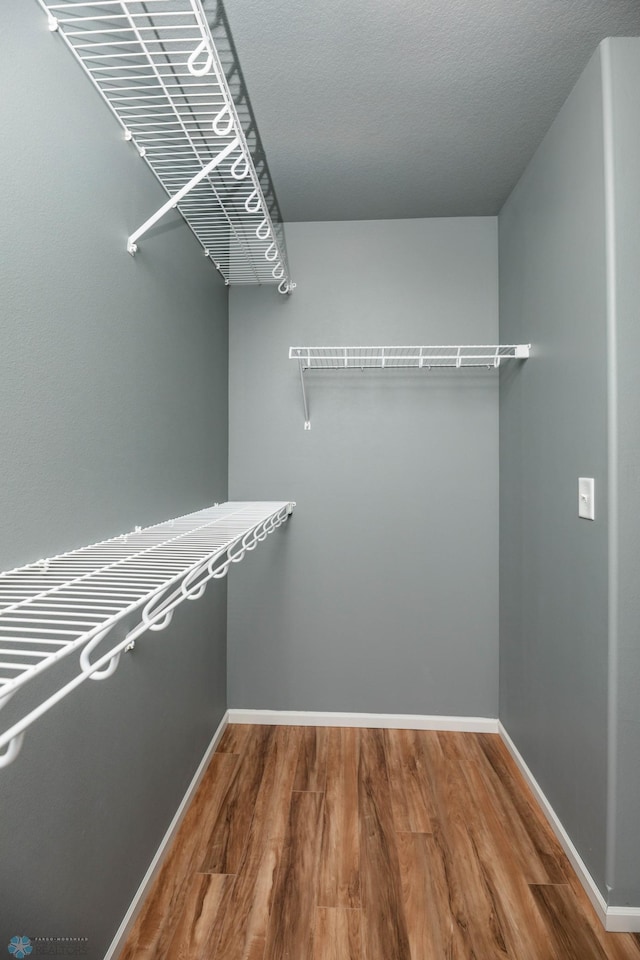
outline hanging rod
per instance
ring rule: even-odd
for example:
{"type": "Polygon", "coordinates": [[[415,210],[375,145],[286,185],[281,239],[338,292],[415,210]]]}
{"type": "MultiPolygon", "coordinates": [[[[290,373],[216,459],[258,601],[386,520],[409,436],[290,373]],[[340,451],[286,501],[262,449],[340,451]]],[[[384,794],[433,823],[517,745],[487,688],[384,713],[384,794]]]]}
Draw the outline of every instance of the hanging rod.
{"type": "Polygon", "coordinates": [[[415,368],[427,371],[438,368],[455,368],[482,367],[497,369],[504,360],[529,358],[531,344],[512,345],[446,345],[434,346],[290,347],[289,359],[298,360],[303,402],[305,431],[311,428],[305,382],[305,371],[312,370],[397,369],[415,368]]]}
{"type": "Polygon", "coordinates": [[[133,256],[138,250],[138,241],[172,208],[180,212],[227,284],[275,284],[283,295],[292,291],[282,219],[226,19],[219,2],[212,13],[206,13],[200,0],[36,0],[48,16],[49,29],[64,40],[122,126],[125,139],[132,142],[170,196],[168,201],[127,238],[127,251],[133,256]]]}
{"type": "Polygon", "coordinates": [[[114,674],[123,651],[133,650],[136,638],[148,630],[162,630],[169,625],[176,607],[186,600],[201,598],[210,579],[223,579],[229,569],[289,518],[295,505],[290,502],[228,502],[133,532],[0,574],[0,711],[34,678],[52,670],[59,661],[77,652],[81,672],[0,734],[0,767],[6,766],[18,756],[27,728],[87,679],[102,680],[114,674]],[[106,640],[108,651],[93,653],[106,640]]]}

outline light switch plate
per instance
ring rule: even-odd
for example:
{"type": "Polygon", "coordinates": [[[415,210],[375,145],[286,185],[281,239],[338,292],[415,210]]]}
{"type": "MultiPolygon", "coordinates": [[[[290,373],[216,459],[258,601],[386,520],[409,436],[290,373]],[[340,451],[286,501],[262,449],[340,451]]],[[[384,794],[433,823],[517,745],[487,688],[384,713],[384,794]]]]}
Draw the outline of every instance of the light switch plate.
{"type": "Polygon", "coordinates": [[[594,478],[587,478],[581,477],[578,481],[578,511],[579,517],[590,520],[595,520],[595,499],[594,478]]]}

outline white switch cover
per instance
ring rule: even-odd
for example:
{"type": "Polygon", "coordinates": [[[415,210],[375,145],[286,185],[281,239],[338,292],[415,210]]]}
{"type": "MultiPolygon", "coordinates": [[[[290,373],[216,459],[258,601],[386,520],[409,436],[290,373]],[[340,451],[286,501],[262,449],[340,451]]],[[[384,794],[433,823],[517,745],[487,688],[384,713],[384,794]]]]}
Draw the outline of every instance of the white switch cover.
{"type": "Polygon", "coordinates": [[[579,517],[590,520],[595,520],[595,501],[594,478],[579,478],[578,483],[578,508],[579,517]]]}

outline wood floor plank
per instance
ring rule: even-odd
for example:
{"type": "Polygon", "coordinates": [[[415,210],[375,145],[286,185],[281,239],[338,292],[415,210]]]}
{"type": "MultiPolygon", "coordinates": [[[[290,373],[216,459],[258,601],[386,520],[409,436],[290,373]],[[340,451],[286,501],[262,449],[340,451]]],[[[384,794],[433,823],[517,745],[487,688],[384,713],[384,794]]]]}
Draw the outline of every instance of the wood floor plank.
{"type": "Polygon", "coordinates": [[[443,757],[446,762],[453,764],[460,764],[476,759],[481,759],[483,755],[474,734],[455,731],[426,731],[427,737],[437,739],[443,757]]]}
{"type": "Polygon", "coordinates": [[[466,939],[459,926],[452,921],[450,896],[445,865],[439,846],[431,834],[399,833],[398,838],[398,848],[403,900],[409,937],[411,960],[461,960],[470,954],[466,947],[466,939]]]}
{"type": "Polygon", "coordinates": [[[171,960],[206,960],[213,955],[215,944],[212,940],[212,931],[219,912],[224,906],[229,890],[235,879],[233,876],[217,874],[193,874],[174,932],[166,952],[167,957],[171,960]]]}
{"type": "Polygon", "coordinates": [[[590,901],[575,874],[572,870],[569,877],[569,884],[582,922],[588,925],[602,948],[608,960],[640,960],[640,936],[636,934],[622,934],[605,931],[590,901]]]}
{"type": "Polygon", "coordinates": [[[555,947],[557,957],[563,960],[607,960],[607,956],[581,915],[570,888],[566,883],[556,885],[531,885],[531,892],[548,929],[549,937],[555,947]]]}
{"type": "Polygon", "coordinates": [[[329,736],[329,728],[323,727],[303,727],[301,733],[301,742],[298,765],[294,787],[294,791],[303,791],[324,792],[327,774],[327,752],[329,736]]]}
{"type": "Polygon", "coordinates": [[[608,960],[640,960],[640,936],[636,934],[613,933],[605,931],[591,907],[588,901],[582,905],[593,915],[589,922],[589,926],[601,945],[608,960]]]}
{"type": "Polygon", "coordinates": [[[361,904],[360,885],[359,814],[358,797],[359,736],[357,729],[352,728],[331,728],[329,732],[327,758],[327,770],[319,880],[318,905],[326,907],[358,908],[361,904]]]}
{"type": "Polygon", "coordinates": [[[479,764],[472,761],[464,765],[463,770],[467,783],[467,825],[480,867],[490,886],[495,891],[501,909],[502,927],[509,955],[520,960],[556,960],[555,950],[548,936],[547,929],[536,907],[520,858],[517,853],[513,835],[504,829],[501,810],[488,790],[479,764]],[[527,918],[525,926],[522,918],[527,918]]]}
{"type": "Polygon", "coordinates": [[[291,797],[290,815],[285,848],[279,869],[272,904],[264,960],[313,960],[313,939],[318,869],[320,853],[324,799],[323,794],[307,792],[294,792],[291,797]]]}
{"type": "Polygon", "coordinates": [[[232,753],[240,755],[243,753],[249,736],[253,736],[253,726],[248,724],[233,724],[229,723],[225,729],[216,750],[219,753],[232,753]]]}
{"type": "Polygon", "coordinates": [[[296,772],[301,730],[294,727],[279,727],[271,744],[245,851],[245,856],[223,912],[218,915],[212,937],[217,949],[212,956],[224,960],[262,960],[278,870],[284,850],[288,826],[293,783],[296,772]]]}
{"type": "Polygon", "coordinates": [[[452,958],[477,958],[481,960],[496,956],[504,958],[505,948],[504,937],[499,927],[496,935],[496,914],[492,904],[493,891],[486,889],[483,875],[471,846],[466,824],[466,804],[469,800],[457,736],[448,732],[420,731],[418,739],[424,760],[426,776],[430,786],[434,817],[432,821],[432,841],[429,845],[430,863],[438,902],[444,911],[441,929],[443,941],[452,958]]]}
{"type": "Polygon", "coordinates": [[[384,746],[384,734],[382,730],[362,729],[360,734],[359,783],[360,847],[363,917],[363,952],[365,960],[411,960],[407,927],[402,896],[401,881],[389,782],[384,746]]]}
{"type": "Polygon", "coordinates": [[[313,952],[313,960],[362,960],[361,933],[361,913],[360,909],[340,908],[329,908],[319,907],[316,911],[313,952]]]}
{"type": "Polygon", "coordinates": [[[566,883],[571,869],[567,859],[544,817],[529,788],[501,739],[495,735],[481,734],[477,737],[487,762],[483,769],[492,781],[496,800],[501,806],[505,820],[505,827],[524,848],[530,850],[529,867],[540,866],[544,872],[545,883],[566,883]]]}
{"type": "Polygon", "coordinates": [[[514,803],[513,785],[505,785],[491,765],[482,762],[475,764],[468,764],[466,768],[468,772],[475,768],[476,789],[482,797],[483,807],[492,809],[498,822],[502,825],[502,835],[509,840],[510,858],[517,864],[524,882],[545,884],[566,882],[570,868],[562,852],[546,841],[547,828],[541,833],[538,824],[531,819],[532,811],[526,801],[514,803]]]}
{"type": "Polygon", "coordinates": [[[239,757],[235,755],[215,753],[181,825],[141,911],[136,920],[121,955],[121,960],[162,960],[169,955],[167,951],[184,904],[191,878],[198,866],[202,849],[213,823],[221,810],[227,793],[237,773],[239,757]]]}
{"type": "Polygon", "coordinates": [[[262,726],[254,728],[241,755],[237,773],[229,789],[224,807],[220,811],[208,837],[199,872],[236,874],[243,858],[256,801],[264,773],[267,758],[276,730],[275,726],[262,726]]]}
{"type": "Polygon", "coordinates": [[[469,829],[469,807],[472,802],[461,764],[457,760],[447,759],[445,754],[438,754],[444,759],[438,771],[437,794],[437,818],[434,824],[433,835],[441,857],[448,887],[452,919],[465,943],[465,951],[484,960],[518,960],[509,954],[506,932],[508,927],[499,893],[492,878],[485,870],[477,846],[469,829]]]}
{"type": "Polygon", "coordinates": [[[390,781],[391,799],[396,829],[400,832],[430,833],[435,812],[433,808],[430,786],[419,742],[419,732],[411,730],[385,730],[385,748],[390,781]]]}

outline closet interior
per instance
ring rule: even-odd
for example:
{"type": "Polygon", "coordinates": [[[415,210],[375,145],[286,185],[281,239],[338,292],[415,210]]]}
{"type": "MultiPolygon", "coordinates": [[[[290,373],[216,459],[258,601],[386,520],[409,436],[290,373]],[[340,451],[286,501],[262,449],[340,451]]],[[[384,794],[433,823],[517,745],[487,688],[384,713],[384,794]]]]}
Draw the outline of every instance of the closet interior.
{"type": "MultiPolygon", "coordinates": [[[[289,217],[261,138],[230,24],[243,12],[216,0],[7,0],[0,40],[5,79],[0,160],[6,183],[2,261],[1,439],[5,453],[0,548],[0,830],[3,856],[1,937],[53,943],[66,939],[96,960],[168,955],[166,944],[127,941],[166,862],[180,862],[198,888],[194,902],[219,906],[273,847],[252,847],[251,820],[265,782],[294,796],[291,808],[261,810],[276,834],[317,824],[317,857],[325,847],[329,774],[345,758],[355,794],[338,798],[370,824],[380,812],[364,787],[381,779],[399,845],[389,872],[400,878],[389,903],[438,925],[407,899],[411,878],[442,828],[464,862],[481,820],[463,791],[482,796],[500,848],[495,810],[516,809],[515,778],[531,793],[518,809],[540,842],[530,882],[539,916],[561,917],[568,887],[592,919],[565,955],[632,960],[640,931],[640,844],[635,823],[640,793],[640,743],[638,618],[640,395],[634,363],[638,333],[640,15],[627,1],[604,13],[601,32],[546,132],[492,213],[348,219],[289,217]],[[209,853],[202,868],[193,823],[227,815],[222,788],[245,803],[230,804],[230,854],[209,853]],[[231,754],[249,779],[233,787],[231,754]]],[[[361,890],[289,917],[303,959],[322,960],[347,942],[355,960],[395,950],[399,960],[420,960],[420,933],[354,933],[354,917],[330,912],[389,905],[361,865],[361,890]]],[[[292,858],[284,839],[272,895],[286,902],[287,877],[326,890],[327,876],[292,858]]],[[[276,960],[292,946],[276,924],[261,932],[254,960],[276,960]]],[[[502,915],[509,960],[538,956],[502,915]]],[[[359,849],[380,862],[387,854],[361,825],[359,849]]],[[[316,136],[311,117],[299,136],[334,151],[331,130],[316,136]]],[[[232,936],[222,911],[215,920],[219,946],[232,936]]],[[[191,956],[236,956],[210,943],[191,956]]]]}

